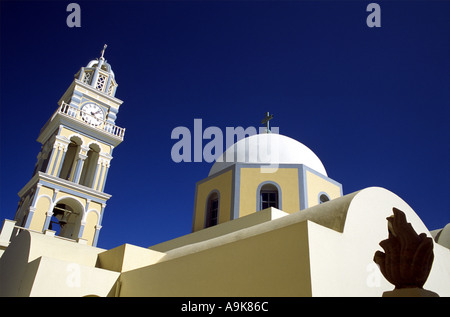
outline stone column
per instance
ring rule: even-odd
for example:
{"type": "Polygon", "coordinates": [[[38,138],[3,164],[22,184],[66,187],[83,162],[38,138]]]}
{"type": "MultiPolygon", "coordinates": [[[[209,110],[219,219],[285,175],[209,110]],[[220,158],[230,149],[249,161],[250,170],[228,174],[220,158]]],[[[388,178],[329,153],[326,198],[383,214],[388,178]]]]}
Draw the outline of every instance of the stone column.
{"type": "Polygon", "coordinates": [[[80,178],[84,163],[87,157],[87,153],[89,150],[89,148],[84,146],[80,146],[80,152],[78,155],[75,169],[74,170],[73,182],[78,183],[80,178]]]}

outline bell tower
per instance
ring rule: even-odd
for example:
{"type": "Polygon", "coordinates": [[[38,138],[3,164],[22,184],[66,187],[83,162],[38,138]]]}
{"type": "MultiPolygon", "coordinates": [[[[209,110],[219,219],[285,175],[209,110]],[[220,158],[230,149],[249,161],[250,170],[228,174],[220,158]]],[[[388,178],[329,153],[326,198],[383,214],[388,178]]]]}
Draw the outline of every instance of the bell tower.
{"type": "Polygon", "coordinates": [[[123,141],[125,130],[115,125],[116,118],[122,101],[114,97],[118,86],[111,66],[104,58],[105,44],[100,58],[91,61],[76,74],[74,80],[59,101],[56,110],[41,130],[37,141],[42,144],[31,180],[18,193],[20,199],[15,217],[16,224],[21,227],[37,231],[54,230],[56,235],[74,240],[84,239],[88,245],[96,246],[107,201],[111,196],[104,192],[105,185],[112,158],[113,149],[123,141]]]}

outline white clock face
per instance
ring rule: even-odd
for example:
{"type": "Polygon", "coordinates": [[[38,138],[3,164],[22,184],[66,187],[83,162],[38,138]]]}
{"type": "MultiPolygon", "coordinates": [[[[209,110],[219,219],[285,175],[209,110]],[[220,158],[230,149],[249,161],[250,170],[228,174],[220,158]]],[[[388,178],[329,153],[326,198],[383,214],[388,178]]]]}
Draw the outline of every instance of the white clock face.
{"type": "Polygon", "coordinates": [[[89,124],[96,126],[100,125],[104,120],[104,115],[103,111],[97,104],[93,103],[87,103],[82,106],[81,111],[81,116],[84,121],[89,124]]]}

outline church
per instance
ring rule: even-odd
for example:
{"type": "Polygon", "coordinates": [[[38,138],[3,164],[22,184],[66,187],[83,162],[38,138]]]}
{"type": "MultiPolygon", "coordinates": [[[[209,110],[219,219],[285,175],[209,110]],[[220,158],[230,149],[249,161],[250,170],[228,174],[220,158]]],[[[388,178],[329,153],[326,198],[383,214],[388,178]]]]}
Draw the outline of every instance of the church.
{"type": "Polygon", "coordinates": [[[0,296],[38,297],[42,296],[95,297],[255,297],[418,296],[450,296],[450,223],[441,229],[430,232],[416,213],[402,198],[384,188],[372,186],[344,196],[342,184],[330,178],[319,157],[305,145],[287,136],[271,132],[266,116],[266,132],[243,138],[227,149],[213,164],[208,175],[200,175],[195,187],[192,233],[147,248],[126,244],[107,250],[97,247],[107,202],[111,196],[104,192],[113,151],[125,139],[125,129],[115,124],[122,101],[115,97],[118,84],[111,66],[104,57],[106,44],[99,58],[91,61],[76,74],[72,83],[60,99],[56,110],[42,127],[37,141],[42,144],[32,177],[19,192],[19,201],[14,220],[4,219],[0,233],[0,296]],[[396,284],[379,264],[390,251],[383,239],[400,237],[397,209],[401,211],[407,222],[408,234],[429,242],[427,254],[414,257],[412,263],[416,264],[426,257],[426,264],[416,265],[424,277],[421,284],[396,284]],[[382,246],[387,254],[379,254],[382,246]]]}

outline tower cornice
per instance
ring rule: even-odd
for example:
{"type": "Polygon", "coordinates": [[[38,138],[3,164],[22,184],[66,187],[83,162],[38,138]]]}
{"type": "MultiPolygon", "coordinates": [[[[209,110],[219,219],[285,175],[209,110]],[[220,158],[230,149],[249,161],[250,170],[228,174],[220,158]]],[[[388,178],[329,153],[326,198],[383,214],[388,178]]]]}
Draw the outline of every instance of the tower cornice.
{"type": "Polygon", "coordinates": [[[21,198],[23,195],[37,184],[42,186],[42,184],[51,183],[53,187],[57,186],[59,191],[76,191],[78,194],[78,196],[95,201],[100,203],[104,203],[112,197],[111,195],[106,193],[95,190],[86,186],[81,185],[70,181],[55,177],[43,172],[37,172],[30,180],[18,193],[21,198]]]}

